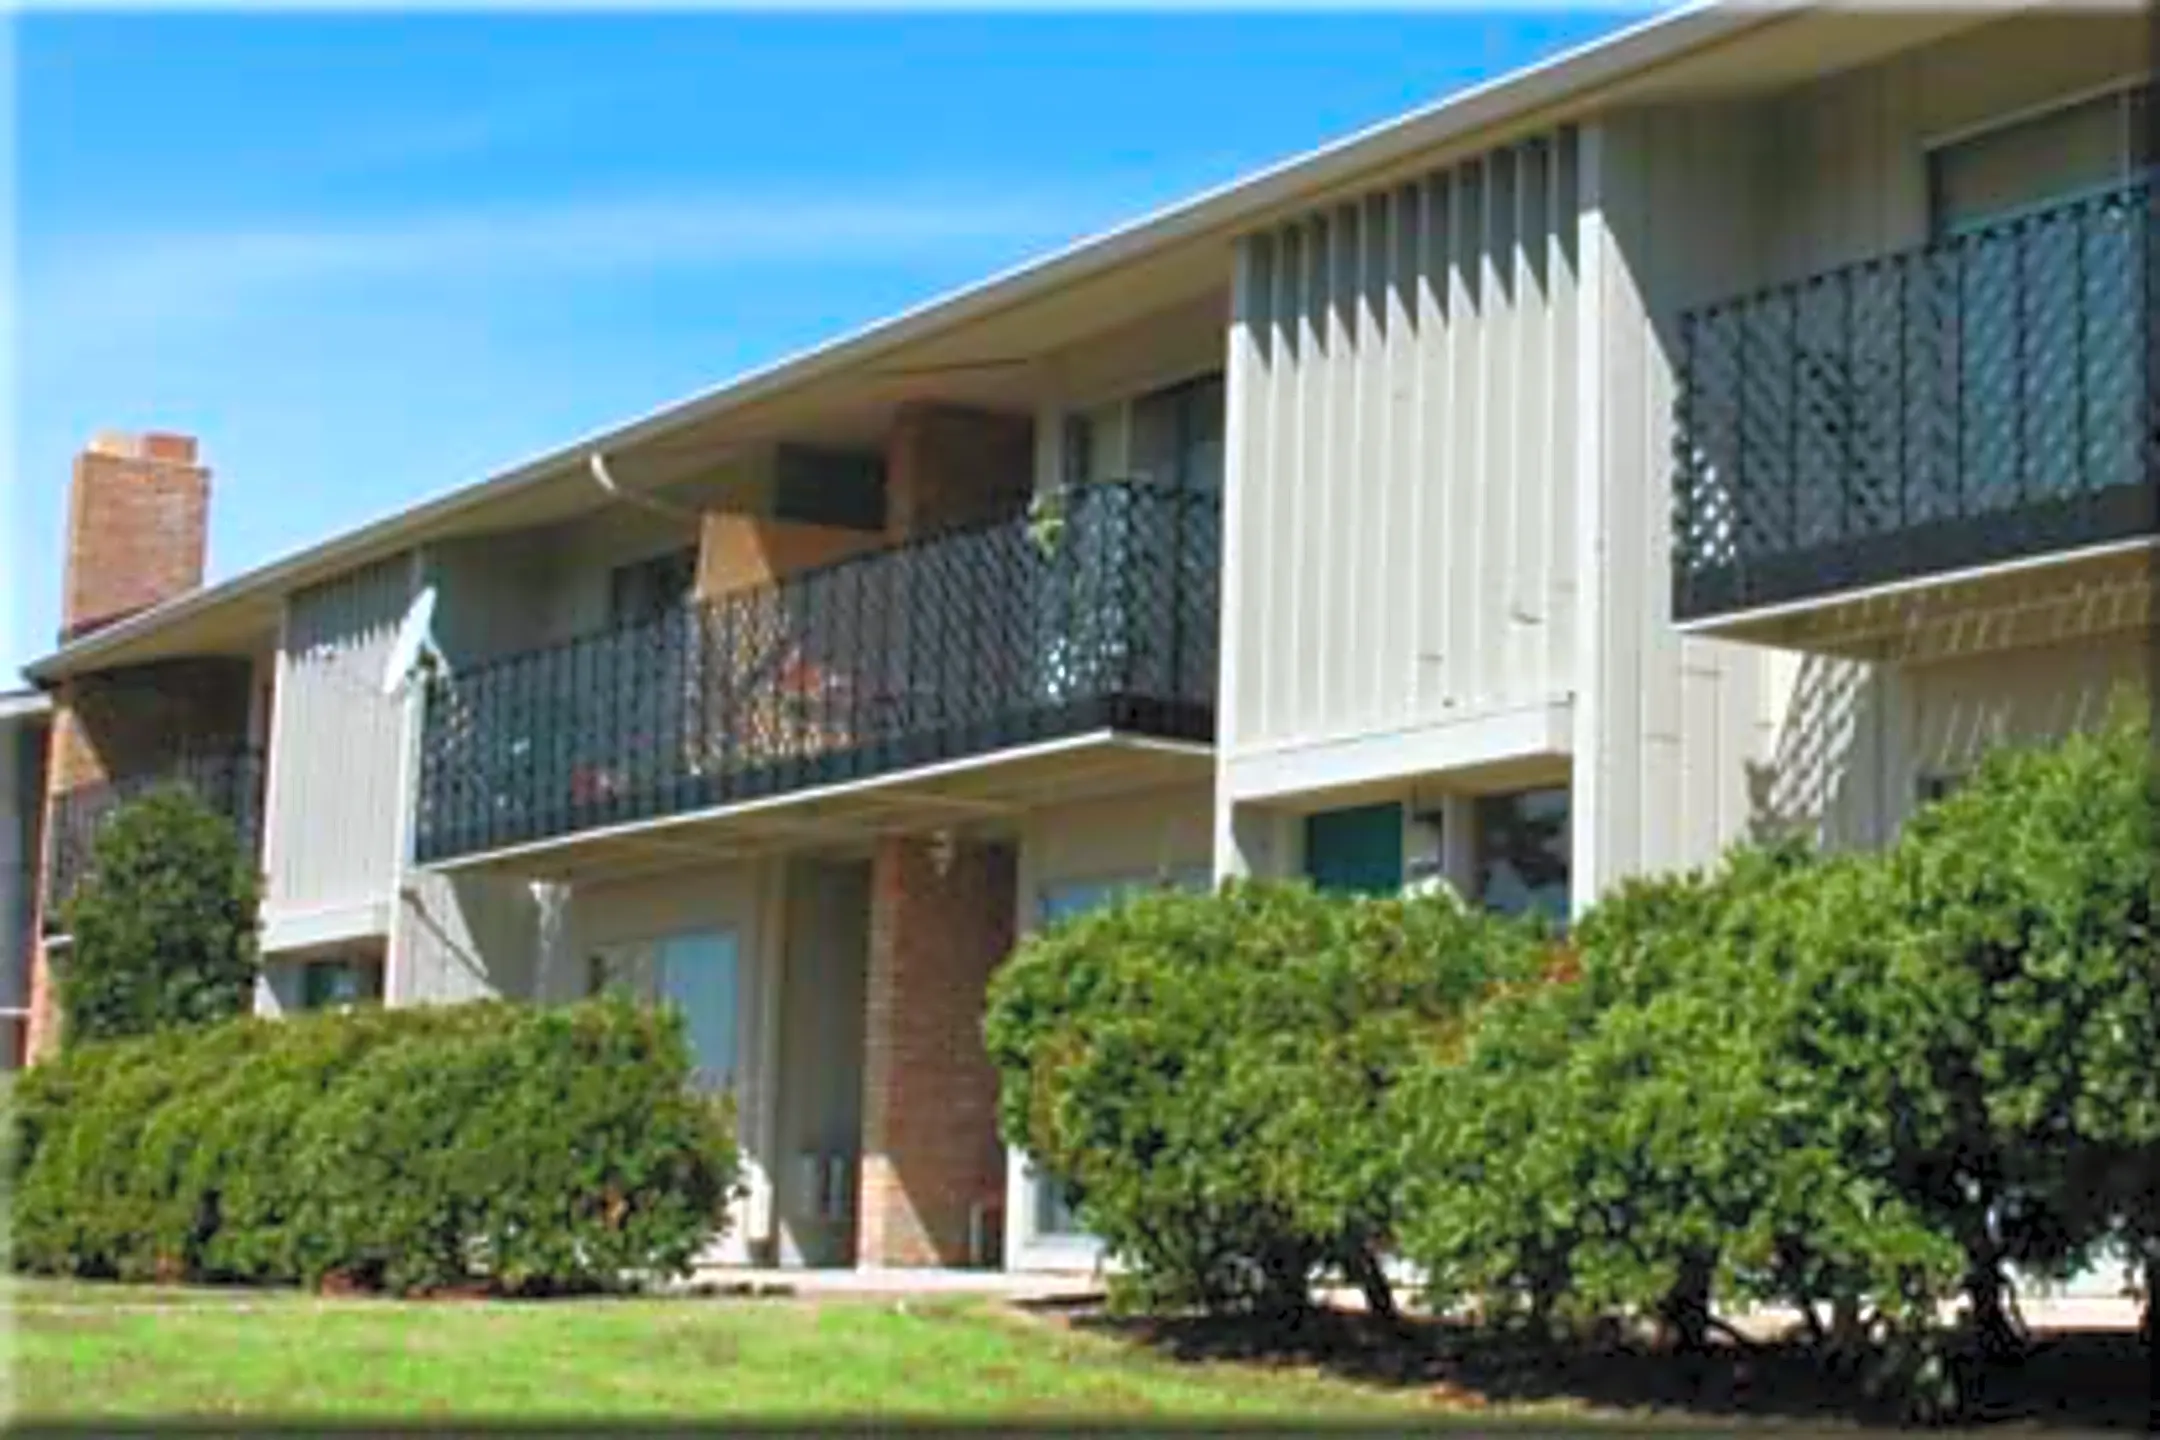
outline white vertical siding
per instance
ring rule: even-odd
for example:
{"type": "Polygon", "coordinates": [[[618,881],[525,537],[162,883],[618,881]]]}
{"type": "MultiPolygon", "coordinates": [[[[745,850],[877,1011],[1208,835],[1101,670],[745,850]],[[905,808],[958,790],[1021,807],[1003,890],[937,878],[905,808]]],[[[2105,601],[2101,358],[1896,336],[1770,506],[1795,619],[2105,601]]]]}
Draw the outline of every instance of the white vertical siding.
{"type": "Polygon", "coordinates": [[[381,903],[389,894],[397,862],[402,704],[381,694],[380,684],[390,645],[412,593],[410,561],[401,555],[294,594],[288,601],[278,653],[266,822],[267,909],[275,916],[381,903]]]}
{"type": "Polygon", "coordinates": [[[1586,639],[1575,751],[1576,837],[1574,863],[1578,906],[1627,874],[1702,863],[1767,818],[1755,788],[1765,747],[1763,695],[1769,656],[1751,647],[1681,636],[1671,622],[1670,489],[1679,311],[1707,298],[1744,288],[1758,271],[1764,127],[1740,106],[1633,111],[1607,117],[1583,150],[1586,178],[1582,252],[1589,259],[1579,323],[1596,341],[1577,372],[1586,424],[1575,496],[1580,586],[1576,611],[1586,639]]]}
{"type": "Polygon", "coordinates": [[[1562,130],[1296,217],[1241,241],[1231,337],[1233,571],[1227,582],[1225,750],[1273,750],[1456,721],[1560,697],[1567,689],[1571,625],[1555,622],[1574,590],[1562,529],[1574,506],[1559,494],[1572,477],[1570,387],[1552,378],[1572,366],[1575,334],[1575,134],[1562,130]]]}

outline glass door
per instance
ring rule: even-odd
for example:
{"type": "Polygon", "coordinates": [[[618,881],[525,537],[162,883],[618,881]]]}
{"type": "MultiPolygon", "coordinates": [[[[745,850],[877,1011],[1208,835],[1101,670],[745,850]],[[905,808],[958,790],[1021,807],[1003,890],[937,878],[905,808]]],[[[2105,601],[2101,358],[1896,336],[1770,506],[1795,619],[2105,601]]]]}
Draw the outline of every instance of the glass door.
{"type": "Polygon", "coordinates": [[[731,932],[714,931],[672,937],[660,943],[658,976],[661,999],[678,1005],[685,1015],[694,1065],[693,1082],[701,1089],[734,1090],[738,1079],[738,958],[736,937],[731,932]]]}
{"type": "Polygon", "coordinates": [[[740,968],[737,936],[729,930],[688,932],[610,947],[594,955],[588,991],[619,993],[645,1004],[673,1004],[683,1013],[693,1063],[693,1084],[701,1090],[735,1089],[739,1079],[740,968]]]}

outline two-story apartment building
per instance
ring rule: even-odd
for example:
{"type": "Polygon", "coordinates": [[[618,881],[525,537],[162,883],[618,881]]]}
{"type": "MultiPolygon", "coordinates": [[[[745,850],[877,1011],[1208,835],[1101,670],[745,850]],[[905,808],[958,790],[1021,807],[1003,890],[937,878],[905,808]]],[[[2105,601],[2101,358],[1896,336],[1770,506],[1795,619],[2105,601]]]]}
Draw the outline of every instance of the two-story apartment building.
{"type": "MultiPolygon", "coordinates": [[[[736,1089],[753,1176],[731,1252],[792,1263],[1064,1265],[1090,1253],[1056,1194],[998,1145],[978,1027],[985,979],[1021,932],[1134,887],[1268,873],[1368,889],[1444,880],[1479,903],[1567,915],[1622,875],[1702,861],[1765,825],[1804,824],[1836,844],[1872,844],[1990,743],[2061,733],[2149,675],[2155,339],[2146,16],[2045,4],[1956,12],[1710,6],[1659,18],[218,585],[200,585],[207,478],[191,443],[166,436],[95,444],[76,468],[64,644],[30,671],[54,695],[45,914],[105,805],[156,776],[181,774],[230,810],[263,859],[265,1009],[374,993],[397,1005],[494,994],[548,1001],[615,985],[682,1004],[706,1074],[736,1089]],[[420,616],[431,636],[410,668],[391,652],[420,616]]],[[[49,976],[66,944],[48,923],[34,1007],[49,1038],[49,976]]]]}

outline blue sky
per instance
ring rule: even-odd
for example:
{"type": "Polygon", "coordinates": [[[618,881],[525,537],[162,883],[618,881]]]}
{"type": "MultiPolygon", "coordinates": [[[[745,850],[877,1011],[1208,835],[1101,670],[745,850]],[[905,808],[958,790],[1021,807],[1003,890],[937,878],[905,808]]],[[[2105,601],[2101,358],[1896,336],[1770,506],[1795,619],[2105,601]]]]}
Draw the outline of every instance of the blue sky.
{"type": "Polygon", "coordinates": [[[57,623],[58,551],[69,459],[94,430],[159,428],[198,434],[214,472],[211,573],[220,578],[1170,201],[1640,18],[1608,7],[1593,13],[808,15],[158,16],[34,14],[16,24],[16,449],[7,520],[10,607],[0,617],[7,672],[48,649],[57,623]]]}

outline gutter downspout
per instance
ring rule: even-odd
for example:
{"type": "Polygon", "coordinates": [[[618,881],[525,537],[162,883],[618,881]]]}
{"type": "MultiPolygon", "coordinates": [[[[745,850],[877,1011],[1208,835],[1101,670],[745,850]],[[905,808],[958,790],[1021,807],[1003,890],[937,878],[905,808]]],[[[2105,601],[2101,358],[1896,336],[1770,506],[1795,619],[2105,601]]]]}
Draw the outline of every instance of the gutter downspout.
{"type": "Polygon", "coordinates": [[[603,451],[596,449],[591,452],[588,461],[589,469],[599,487],[613,499],[638,506],[675,520],[697,523],[702,518],[700,513],[672,505],[649,495],[623,490],[613,478],[603,451]]]}

